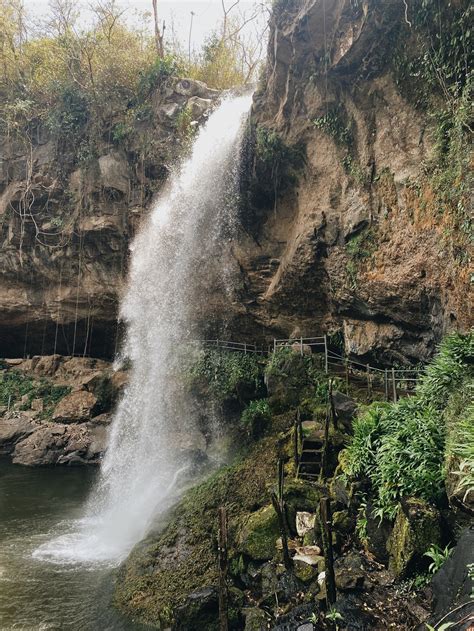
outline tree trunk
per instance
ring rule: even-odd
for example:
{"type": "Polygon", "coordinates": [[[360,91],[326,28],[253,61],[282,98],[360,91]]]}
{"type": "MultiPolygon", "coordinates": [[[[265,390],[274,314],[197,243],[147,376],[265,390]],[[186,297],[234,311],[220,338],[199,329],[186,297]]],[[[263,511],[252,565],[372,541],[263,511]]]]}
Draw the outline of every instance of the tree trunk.
{"type": "Polygon", "coordinates": [[[158,15],[157,0],[152,0],[153,8],[154,22],[155,42],[157,53],[159,58],[163,58],[164,54],[163,35],[160,30],[159,23],[158,15]]]}

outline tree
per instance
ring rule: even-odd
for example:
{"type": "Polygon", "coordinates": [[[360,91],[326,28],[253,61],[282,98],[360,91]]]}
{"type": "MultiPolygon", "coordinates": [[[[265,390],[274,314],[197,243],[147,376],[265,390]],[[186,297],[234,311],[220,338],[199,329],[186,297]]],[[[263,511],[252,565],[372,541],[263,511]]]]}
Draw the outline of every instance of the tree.
{"type": "Polygon", "coordinates": [[[164,36],[165,25],[164,21],[162,30],[160,30],[157,4],[157,0],[152,0],[153,8],[154,24],[155,42],[157,53],[159,58],[164,58],[164,36]]]}

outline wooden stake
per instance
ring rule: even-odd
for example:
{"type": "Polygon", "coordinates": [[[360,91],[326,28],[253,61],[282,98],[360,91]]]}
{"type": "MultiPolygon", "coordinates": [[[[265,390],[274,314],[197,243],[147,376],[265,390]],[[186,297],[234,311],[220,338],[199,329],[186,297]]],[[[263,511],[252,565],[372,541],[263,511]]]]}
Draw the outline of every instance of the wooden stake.
{"type": "Polygon", "coordinates": [[[385,400],[388,401],[389,401],[389,394],[388,371],[389,370],[385,369],[384,374],[384,380],[385,396],[385,400]]]}
{"type": "Polygon", "coordinates": [[[331,415],[334,428],[337,429],[338,425],[333,396],[333,380],[329,378],[329,403],[330,415],[331,415]]]}
{"type": "Polygon", "coordinates": [[[392,383],[393,397],[393,401],[396,402],[397,402],[397,394],[396,383],[395,370],[396,369],[392,368],[392,383]]]}
{"type": "Polygon", "coordinates": [[[284,515],[284,503],[282,500],[281,505],[275,493],[272,491],[271,498],[272,504],[277,515],[278,524],[281,536],[282,542],[283,556],[284,564],[286,569],[291,569],[293,565],[289,552],[288,543],[287,531],[286,526],[286,521],[284,515]]]}
{"type": "Polygon", "coordinates": [[[349,394],[349,366],[347,357],[345,357],[345,370],[346,388],[346,394],[349,394]]]}
{"type": "Polygon", "coordinates": [[[283,507],[284,487],[284,464],[282,459],[280,458],[278,462],[278,499],[281,507],[283,507]]]}
{"type": "Polygon", "coordinates": [[[370,365],[368,364],[366,365],[367,369],[367,383],[368,393],[368,397],[371,401],[372,397],[372,387],[371,378],[370,365]]]}
{"type": "Polygon", "coordinates": [[[324,430],[324,440],[322,456],[321,467],[321,475],[320,473],[321,481],[325,479],[327,472],[328,465],[329,443],[329,430],[331,414],[330,411],[330,401],[328,395],[327,409],[324,430]]]}
{"type": "Polygon", "coordinates": [[[228,599],[227,584],[228,556],[227,552],[228,548],[228,540],[227,513],[225,507],[220,507],[219,512],[218,548],[219,566],[219,627],[220,631],[228,631],[228,599]]]}
{"type": "Polygon", "coordinates": [[[323,546],[325,559],[325,571],[326,593],[326,598],[328,609],[336,602],[336,592],[334,568],[334,562],[332,540],[332,517],[330,500],[327,496],[320,499],[320,516],[322,531],[323,546]]]}
{"type": "Polygon", "coordinates": [[[324,335],[324,340],[325,366],[325,374],[328,374],[328,352],[327,339],[327,335],[324,335]]]}
{"type": "Polygon", "coordinates": [[[298,436],[299,432],[298,421],[298,415],[297,412],[295,416],[294,427],[294,434],[293,439],[294,451],[295,473],[295,477],[298,478],[299,455],[299,443],[298,436]]]}

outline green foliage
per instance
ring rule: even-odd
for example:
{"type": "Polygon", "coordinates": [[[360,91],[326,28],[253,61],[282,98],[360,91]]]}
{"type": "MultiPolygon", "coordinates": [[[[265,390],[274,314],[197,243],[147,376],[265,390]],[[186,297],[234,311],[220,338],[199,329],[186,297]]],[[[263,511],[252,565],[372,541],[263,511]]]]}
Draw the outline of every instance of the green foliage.
{"type": "Polygon", "coordinates": [[[468,379],[451,398],[447,406],[445,415],[447,428],[447,437],[445,465],[449,494],[458,495],[466,502],[470,496],[474,496],[474,405],[468,379]]]}
{"type": "Polygon", "coordinates": [[[266,399],[252,400],[242,414],[241,419],[242,423],[249,434],[253,437],[257,437],[261,435],[271,418],[271,412],[269,404],[266,399]]]}
{"type": "Polygon", "coordinates": [[[432,559],[432,563],[430,564],[428,570],[433,574],[439,570],[450,555],[453,549],[447,546],[443,549],[436,545],[432,545],[424,555],[432,559]]]}
{"type": "Polygon", "coordinates": [[[42,399],[44,408],[41,414],[41,418],[48,418],[59,401],[71,391],[70,386],[62,386],[54,385],[46,379],[35,380],[19,371],[10,370],[4,372],[0,377],[0,404],[4,406],[11,406],[20,401],[26,394],[27,398],[21,407],[25,410],[29,409],[33,400],[37,398],[42,399]]]}
{"type": "Polygon", "coordinates": [[[346,249],[349,259],[346,264],[346,271],[351,288],[354,289],[357,287],[357,278],[361,262],[370,260],[374,254],[377,248],[377,242],[375,233],[372,228],[366,228],[355,236],[350,239],[346,244],[346,249]]]}
{"type": "Polygon", "coordinates": [[[147,67],[142,70],[139,74],[137,90],[138,99],[142,101],[146,100],[155,89],[164,85],[169,78],[174,75],[179,75],[183,70],[183,64],[175,55],[167,55],[162,58],[157,58],[147,67]]]}
{"type": "Polygon", "coordinates": [[[394,404],[376,402],[364,409],[354,422],[354,436],[346,452],[348,474],[359,477],[364,476],[370,480],[375,499],[375,516],[394,518],[398,502],[402,496],[413,496],[435,502],[443,491],[446,426],[443,414],[450,395],[462,382],[467,373],[472,374],[472,354],[473,335],[462,336],[455,334],[446,338],[442,344],[438,355],[429,367],[417,390],[415,397],[403,399],[394,404]]]}
{"type": "Polygon", "coordinates": [[[342,160],[342,164],[347,174],[351,176],[355,182],[362,186],[368,183],[368,177],[366,173],[365,173],[357,159],[348,153],[344,156],[342,160]]]}
{"type": "Polygon", "coordinates": [[[258,174],[260,183],[267,181],[267,185],[275,197],[289,188],[296,184],[299,170],[304,166],[305,158],[305,153],[302,146],[288,147],[279,135],[275,131],[259,125],[256,130],[256,135],[255,148],[258,174]]]}
{"type": "Polygon", "coordinates": [[[261,368],[258,357],[254,354],[245,354],[238,352],[231,352],[220,349],[205,349],[199,353],[189,370],[191,381],[196,385],[203,384],[212,398],[219,402],[229,399],[241,401],[245,393],[254,393],[258,391],[261,385],[261,368]]]}
{"type": "Polygon", "coordinates": [[[347,115],[343,107],[339,106],[335,106],[322,116],[313,119],[313,125],[333,138],[337,145],[349,147],[353,144],[353,133],[351,121],[346,122],[347,115]]]}
{"type": "Polygon", "coordinates": [[[191,141],[195,134],[196,127],[191,126],[192,120],[192,116],[190,108],[185,105],[180,111],[176,119],[175,124],[179,137],[185,141],[191,141]]]}

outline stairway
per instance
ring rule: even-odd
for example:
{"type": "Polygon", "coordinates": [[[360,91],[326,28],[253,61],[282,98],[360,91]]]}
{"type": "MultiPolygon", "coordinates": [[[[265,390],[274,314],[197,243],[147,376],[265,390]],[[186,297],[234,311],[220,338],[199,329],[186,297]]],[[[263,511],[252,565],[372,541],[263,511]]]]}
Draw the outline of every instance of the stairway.
{"type": "Polygon", "coordinates": [[[305,479],[309,481],[318,481],[321,472],[324,444],[324,430],[320,429],[313,431],[308,435],[304,437],[304,432],[306,423],[303,423],[303,439],[298,462],[297,477],[301,479],[305,479]]]}

